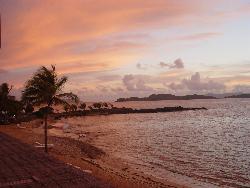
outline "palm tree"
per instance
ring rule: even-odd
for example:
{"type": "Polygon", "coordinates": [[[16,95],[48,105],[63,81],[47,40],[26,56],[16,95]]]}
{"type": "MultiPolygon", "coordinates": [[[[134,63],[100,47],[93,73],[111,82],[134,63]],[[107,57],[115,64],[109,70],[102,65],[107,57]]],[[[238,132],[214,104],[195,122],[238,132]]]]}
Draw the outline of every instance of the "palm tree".
{"type": "Polygon", "coordinates": [[[3,111],[7,111],[8,104],[9,98],[10,97],[9,94],[12,88],[12,87],[13,86],[9,87],[8,83],[2,83],[0,86],[0,112],[2,113],[3,111]]]}
{"type": "Polygon", "coordinates": [[[66,113],[69,112],[70,108],[71,107],[67,104],[68,105],[64,105],[63,107],[66,113]]]}
{"type": "Polygon", "coordinates": [[[84,111],[85,110],[87,106],[86,103],[81,103],[79,107],[80,109],[84,111]]]}
{"type": "Polygon", "coordinates": [[[48,117],[50,110],[51,112],[52,105],[69,105],[67,101],[67,100],[71,100],[77,102],[78,102],[78,97],[72,93],[62,93],[62,89],[67,81],[67,77],[63,76],[64,77],[59,78],[56,72],[55,67],[54,65],[51,65],[51,69],[47,69],[47,68],[43,66],[37,70],[37,71],[30,80],[28,80],[25,86],[25,88],[22,94],[22,100],[26,103],[30,103],[30,104],[39,106],[41,105],[45,105],[43,112],[44,119],[45,125],[44,123],[45,147],[45,152],[48,152],[47,143],[47,127],[48,129],[47,122],[48,117]]]}
{"type": "Polygon", "coordinates": [[[90,109],[91,112],[93,109],[93,107],[91,105],[87,107],[90,109]]]}
{"type": "Polygon", "coordinates": [[[102,103],[94,103],[93,106],[94,108],[101,109],[102,105],[102,103]]]}
{"type": "Polygon", "coordinates": [[[70,105],[70,110],[73,112],[77,111],[77,105],[73,104],[70,105]]]}
{"type": "Polygon", "coordinates": [[[8,83],[2,83],[0,86],[0,92],[1,96],[8,96],[10,92],[11,91],[13,86],[9,87],[8,83]]]}
{"type": "Polygon", "coordinates": [[[104,102],[103,105],[105,108],[108,108],[108,103],[104,102]]]}
{"type": "Polygon", "coordinates": [[[15,97],[10,95],[10,91],[11,91],[13,86],[9,86],[8,83],[2,83],[0,86],[0,118],[2,123],[8,123],[9,121],[10,120],[17,117],[21,112],[23,108],[23,107],[22,103],[16,100],[15,97]]]}
{"type": "Polygon", "coordinates": [[[109,105],[112,110],[114,107],[115,106],[111,103],[108,103],[108,107],[109,105]]]}

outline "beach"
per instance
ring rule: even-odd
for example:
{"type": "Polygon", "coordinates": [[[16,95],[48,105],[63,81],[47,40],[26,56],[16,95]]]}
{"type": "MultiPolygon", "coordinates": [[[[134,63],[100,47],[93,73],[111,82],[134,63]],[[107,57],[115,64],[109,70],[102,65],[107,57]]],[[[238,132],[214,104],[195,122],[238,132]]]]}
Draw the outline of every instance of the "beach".
{"type": "MultiPolygon", "coordinates": [[[[179,183],[163,181],[154,177],[144,174],[131,168],[129,164],[122,160],[114,157],[115,156],[110,156],[100,149],[90,144],[90,140],[97,136],[91,133],[91,134],[86,133],[86,137],[82,140],[66,137],[62,137],[55,134],[51,131],[49,135],[49,144],[54,144],[49,150],[49,154],[55,158],[82,170],[106,182],[111,183],[112,186],[117,187],[125,188],[156,187],[186,187],[177,184],[179,183]]],[[[5,126],[1,125],[0,127],[0,131],[11,136],[16,138],[23,142],[37,147],[38,150],[43,150],[43,148],[38,145],[44,142],[43,141],[44,138],[41,120],[34,120],[34,121],[23,123],[19,125],[14,124],[5,126]]],[[[52,120],[50,123],[54,123],[52,120]]]]}
{"type": "MultiPolygon", "coordinates": [[[[160,113],[124,114],[79,116],[75,116],[64,118],[49,118],[48,126],[49,144],[49,154],[57,159],[74,166],[106,182],[110,183],[115,187],[184,187],[201,188],[238,187],[250,187],[249,170],[249,122],[249,110],[250,104],[248,99],[229,99],[209,100],[180,101],[136,102],[127,102],[122,104],[123,106],[136,109],[149,108],[157,108],[163,106],[176,106],[177,103],[185,107],[198,107],[205,106],[208,110],[191,111],[160,113]]],[[[35,147],[39,150],[43,151],[44,136],[43,119],[37,119],[32,121],[4,126],[0,125],[0,131],[18,139],[35,147]]]]}

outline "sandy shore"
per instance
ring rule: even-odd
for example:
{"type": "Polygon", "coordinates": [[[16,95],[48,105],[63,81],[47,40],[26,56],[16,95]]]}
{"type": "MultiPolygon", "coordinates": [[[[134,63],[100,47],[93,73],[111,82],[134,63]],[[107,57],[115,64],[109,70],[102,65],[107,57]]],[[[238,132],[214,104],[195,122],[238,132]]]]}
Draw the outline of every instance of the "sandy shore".
{"type": "MultiPolygon", "coordinates": [[[[146,175],[131,169],[129,165],[124,161],[114,158],[110,156],[100,149],[92,145],[88,141],[92,135],[88,135],[84,140],[79,140],[65,137],[61,137],[57,136],[52,131],[49,135],[49,143],[55,145],[49,149],[49,153],[56,158],[63,161],[92,174],[94,176],[106,182],[110,182],[114,187],[125,188],[136,188],[163,187],[161,188],[170,187],[175,187],[179,188],[184,186],[177,185],[178,183],[162,181],[153,177],[147,176],[146,175]]],[[[19,127],[15,125],[10,125],[6,126],[0,125],[0,131],[1,131],[22,141],[31,145],[36,146],[35,142],[43,143],[43,130],[41,127],[41,120],[35,120],[35,121],[24,123],[19,127]]],[[[37,149],[43,149],[42,147],[37,149]]]]}

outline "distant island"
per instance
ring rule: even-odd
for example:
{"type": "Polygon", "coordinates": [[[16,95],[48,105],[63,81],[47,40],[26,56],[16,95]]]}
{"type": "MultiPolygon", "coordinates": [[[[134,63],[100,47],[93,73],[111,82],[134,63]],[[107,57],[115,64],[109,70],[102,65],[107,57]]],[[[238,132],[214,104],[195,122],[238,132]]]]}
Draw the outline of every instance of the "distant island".
{"type": "Polygon", "coordinates": [[[224,97],[227,98],[250,98],[250,94],[241,94],[237,95],[235,95],[224,97]]]}
{"type": "Polygon", "coordinates": [[[195,94],[193,95],[177,96],[170,94],[153,94],[149,96],[141,98],[139,97],[122,98],[117,99],[116,102],[120,102],[133,101],[152,101],[169,100],[184,100],[201,99],[217,99],[216,97],[203,95],[199,95],[195,94]]]}

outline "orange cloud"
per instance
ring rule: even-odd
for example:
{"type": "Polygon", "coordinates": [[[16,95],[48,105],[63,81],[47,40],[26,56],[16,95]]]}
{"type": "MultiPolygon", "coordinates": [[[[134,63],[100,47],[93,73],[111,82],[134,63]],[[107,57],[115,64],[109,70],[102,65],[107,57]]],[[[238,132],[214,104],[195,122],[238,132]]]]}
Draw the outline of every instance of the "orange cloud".
{"type": "MultiPolygon", "coordinates": [[[[47,65],[52,63],[59,64],[70,64],[74,65],[76,61],[81,61],[81,65],[85,63],[88,65],[90,61],[103,63],[103,61],[107,62],[107,68],[114,67],[124,64],[132,52],[138,56],[144,52],[142,46],[147,47],[147,44],[136,42],[136,40],[130,38],[128,33],[133,32],[133,36],[149,29],[165,28],[187,22],[197,13],[201,13],[207,9],[203,4],[199,3],[185,2],[181,2],[170,0],[160,0],[156,1],[142,0],[122,0],[118,2],[114,0],[99,1],[97,0],[79,1],[81,0],[72,1],[62,0],[60,3],[52,0],[40,1],[24,1],[20,0],[15,3],[1,3],[3,15],[3,46],[0,56],[0,63],[3,68],[8,69],[12,69],[42,65],[47,65]],[[114,35],[121,35],[128,34],[127,38],[114,37],[114,35]],[[101,45],[99,41],[104,42],[101,45]]],[[[86,70],[88,66],[83,66],[82,71],[86,70]]],[[[96,70],[103,69],[103,66],[97,67],[96,70]]]]}

